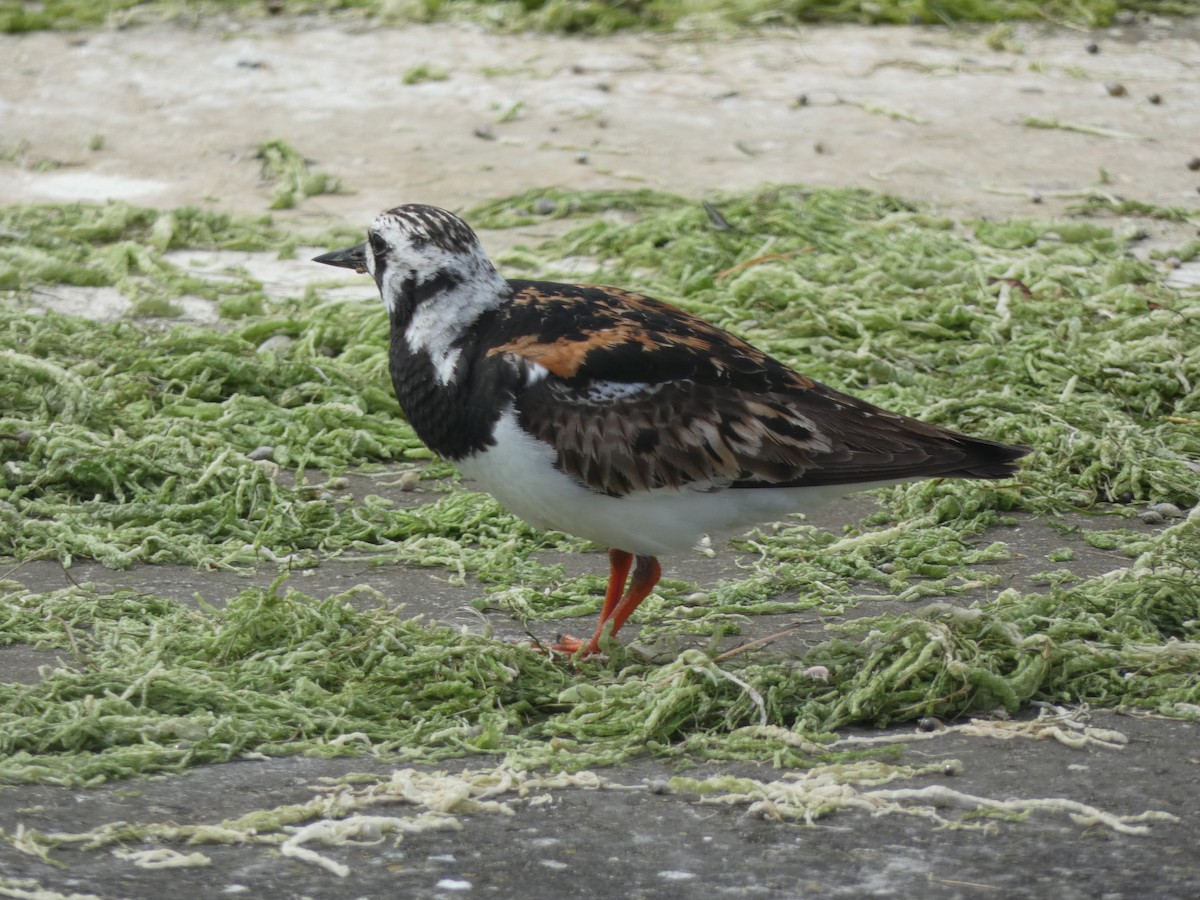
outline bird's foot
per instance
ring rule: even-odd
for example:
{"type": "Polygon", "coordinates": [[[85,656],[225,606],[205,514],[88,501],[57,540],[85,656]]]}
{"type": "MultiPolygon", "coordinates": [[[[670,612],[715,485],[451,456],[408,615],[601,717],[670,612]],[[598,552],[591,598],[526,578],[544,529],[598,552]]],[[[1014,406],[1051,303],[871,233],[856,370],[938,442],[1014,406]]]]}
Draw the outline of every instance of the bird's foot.
{"type": "Polygon", "coordinates": [[[558,641],[548,644],[538,644],[537,648],[547,652],[560,653],[571,656],[579,655],[582,659],[600,652],[598,647],[593,646],[592,642],[583,640],[568,634],[559,635],[558,641]]]}

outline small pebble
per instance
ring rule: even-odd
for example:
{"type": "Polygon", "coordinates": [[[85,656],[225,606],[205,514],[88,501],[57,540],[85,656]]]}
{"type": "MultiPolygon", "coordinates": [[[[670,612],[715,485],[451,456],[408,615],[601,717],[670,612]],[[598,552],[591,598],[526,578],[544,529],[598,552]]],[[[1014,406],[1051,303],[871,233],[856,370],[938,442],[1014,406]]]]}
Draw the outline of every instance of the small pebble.
{"type": "Polygon", "coordinates": [[[669,782],[664,779],[654,779],[648,781],[646,785],[649,792],[658,795],[663,795],[669,793],[669,782]]]}
{"type": "Polygon", "coordinates": [[[1120,97],[1127,96],[1128,92],[1123,84],[1116,82],[1109,82],[1105,84],[1105,88],[1109,95],[1115,97],[1120,97]]]}
{"type": "Polygon", "coordinates": [[[1035,204],[1040,204],[1044,201],[1041,193],[1033,192],[1030,197],[1031,202],[1035,204]]]}
{"type": "Polygon", "coordinates": [[[421,479],[420,472],[414,469],[406,471],[400,475],[396,482],[396,487],[401,491],[409,492],[415,490],[419,485],[421,479]]]}
{"type": "Polygon", "coordinates": [[[589,155],[586,153],[579,153],[575,158],[575,163],[582,165],[587,165],[589,162],[589,155]]]}
{"type": "Polygon", "coordinates": [[[276,335],[267,339],[260,344],[257,349],[261,353],[286,351],[294,342],[293,338],[286,335],[276,335]]]}
{"type": "Polygon", "coordinates": [[[1179,507],[1172,503],[1166,502],[1159,502],[1150,505],[1146,510],[1156,512],[1166,518],[1182,518],[1185,514],[1179,507]]]}
{"type": "Polygon", "coordinates": [[[246,454],[247,459],[254,461],[260,461],[262,460],[273,461],[275,452],[274,446],[263,445],[256,448],[246,454]]]}
{"type": "Polygon", "coordinates": [[[532,211],[537,215],[549,215],[553,213],[557,210],[557,203],[551,199],[545,198],[540,198],[533,203],[532,211]]]}
{"type": "Polygon", "coordinates": [[[1086,52],[1090,54],[1097,54],[1101,51],[1099,45],[1095,42],[1088,42],[1085,46],[1086,52]]]}
{"type": "Polygon", "coordinates": [[[494,129],[490,123],[482,123],[475,126],[472,133],[476,137],[485,140],[495,140],[494,129]]]}
{"type": "Polygon", "coordinates": [[[923,717],[918,720],[917,725],[919,729],[924,732],[931,732],[944,730],[945,726],[940,720],[934,717],[923,717]]]}
{"type": "Polygon", "coordinates": [[[895,564],[888,562],[878,564],[877,568],[879,572],[886,574],[893,574],[898,570],[895,564]]]}
{"type": "Polygon", "coordinates": [[[1147,100],[1153,105],[1160,105],[1162,102],[1162,97],[1157,93],[1152,93],[1148,95],[1147,100]]]}
{"type": "Polygon", "coordinates": [[[1190,158],[1186,165],[1190,171],[1200,171],[1200,156],[1190,158]]]}
{"type": "Polygon", "coordinates": [[[813,146],[814,152],[819,155],[825,155],[829,153],[829,149],[824,143],[820,142],[816,142],[813,146]]]}
{"type": "Polygon", "coordinates": [[[823,683],[828,683],[830,679],[830,673],[827,667],[819,665],[807,667],[802,674],[806,677],[814,681],[819,681],[823,683]]]}
{"type": "Polygon", "coordinates": [[[1144,523],[1150,525],[1157,525],[1165,522],[1165,516],[1159,512],[1148,508],[1139,514],[1139,519],[1144,523]]]}
{"type": "Polygon", "coordinates": [[[962,774],[963,770],[962,764],[956,760],[945,761],[942,770],[943,774],[947,776],[956,776],[962,774]]]}
{"type": "Polygon", "coordinates": [[[807,106],[809,102],[809,97],[805,94],[799,94],[793,102],[793,106],[798,108],[807,106]]]}

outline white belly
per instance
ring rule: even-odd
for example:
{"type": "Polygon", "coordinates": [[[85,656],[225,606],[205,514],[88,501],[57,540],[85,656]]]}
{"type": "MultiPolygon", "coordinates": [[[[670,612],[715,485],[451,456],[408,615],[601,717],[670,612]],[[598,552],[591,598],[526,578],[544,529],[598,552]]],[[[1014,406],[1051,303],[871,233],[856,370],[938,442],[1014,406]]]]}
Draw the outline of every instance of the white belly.
{"type": "Polygon", "coordinates": [[[812,511],[830,500],[862,488],[855,485],[787,488],[722,489],[707,491],[665,488],[616,498],[590,491],[554,467],[553,449],[530,436],[519,427],[511,408],[498,420],[495,447],[457,463],[464,475],[476,480],[507,509],[538,528],[558,530],[634,554],[655,556],[692,549],[705,534],[715,535],[745,529],[758,524],[777,521],[792,513],[812,511]]]}

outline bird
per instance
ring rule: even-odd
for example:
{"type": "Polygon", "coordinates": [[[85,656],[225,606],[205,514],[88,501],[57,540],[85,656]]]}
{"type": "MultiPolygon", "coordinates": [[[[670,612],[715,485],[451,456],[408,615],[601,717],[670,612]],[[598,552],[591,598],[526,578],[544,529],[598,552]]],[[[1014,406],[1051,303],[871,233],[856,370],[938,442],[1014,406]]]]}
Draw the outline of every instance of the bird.
{"type": "Polygon", "coordinates": [[[781,519],[861,489],[931,477],[999,479],[1013,475],[1030,448],[977,438],[875,406],[802,375],[744,340],[674,305],[619,287],[506,278],[498,271],[470,226],[453,212],[414,202],[389,209],[373,220],[364,243],[316,256],[313,261],[372,275],[389,318],[389,370],[398,403],[419,439],[494,496],[509,511],[539,529],[565,532],[608,548],[610,574],[597,626],[589,640],[563,635],[548,648],[585,657],[599,653],[606,634],[614,637],[659,582],[662,555],[688,551],[708,535],[726,534],[781,519]]]}

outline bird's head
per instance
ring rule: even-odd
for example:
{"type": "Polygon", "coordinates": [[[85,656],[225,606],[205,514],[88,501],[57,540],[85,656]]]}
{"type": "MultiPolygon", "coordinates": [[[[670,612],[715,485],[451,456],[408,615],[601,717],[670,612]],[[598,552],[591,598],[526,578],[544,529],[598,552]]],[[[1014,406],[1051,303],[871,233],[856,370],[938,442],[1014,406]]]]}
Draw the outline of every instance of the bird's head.
{"type": "Polygon", "coordinates": [[[422,302],[451,294],[473,306],[489,297],[498,301],[507,289],[507,283],[497,272],[472,229],[456,215],[440,208],[418,204],[407,204],[389,210],[378,216],[369,229],[367,241],[353,247],[317,256],[314,261],[371,274],[379,288],[382,299],[393,317],[408,321],[422,302]]]}

